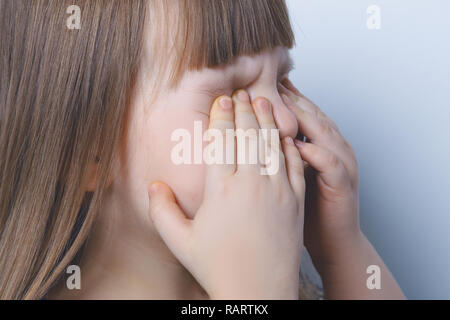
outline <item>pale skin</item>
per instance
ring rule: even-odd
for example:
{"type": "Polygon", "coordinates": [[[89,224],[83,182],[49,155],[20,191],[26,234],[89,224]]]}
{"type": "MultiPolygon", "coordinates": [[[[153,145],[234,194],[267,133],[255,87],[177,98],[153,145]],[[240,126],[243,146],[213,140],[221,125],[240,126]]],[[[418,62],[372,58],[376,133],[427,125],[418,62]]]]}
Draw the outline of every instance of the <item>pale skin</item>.
{"type": "Polygon", "coordinates": [[[283,100],[294,113],[298,121],[300,130],[308,139],[307,143],[297,140],[295,142],[302,157],[314,170],[306,170],[309,190],[307,199],[304,234],[305,245],[312,257],[313,261],[321,276],[324,284],[325,298],[332,299],[405,299],[404,295],[393,277],[373,247],[361,231],[359,225],[358,184],[358,169],[357,162],[353,149],[345,138],[341,134],[336,124],[309,99],[299,92],[289,80],[285,80],[280,86],[283,100]],[[366,270],[369,265],[376,265],[380,267],[382,281],[381,290],[368,290],[366,284],[367,275],[366,270]]]}
{"type": "MultiPolygon", "coordinates": [[[[300,212],[300,220],[292,221],[279,228],[285,220],[283,207],[277,202],[275,207],[257,205],[274,192],[273,188],[258,200],[253,183],[266,184],[239,174],[228,189],[218,181],[240,170],[234,166],[216,166],[208,171],[207,181],[213,177],[213,196],[206,192],[202,216],[198,212],[194,220],[188,220],[179,208],[167,187],[157,186],[151,195],[159,194],[154,200],[160,208],[152,211],[153,220],[169,247],[205,287],[213,298],[276,298],[296,298],[295,291],[299,287],[291,285],[298,282],[295,270],[299,258],[287,241],[286,233],[292,232],[295,236],[299,230],[291,227],[303,224],[303,206],[300,212]],[[253,219],[262,220],[267,223],[262,230],[278,235],[267,244],[267,233],[253,232],[260,224],[253,219]],[[273,259],[284,266],[280,277],[274,273],[273,259]],[[274,210],[281,214],[274,217],[276,221],[267,218],[274,210]],[[254,198],[254,205],[245,204],[244,198],[254,198]],[[289,272],[288,263],[295,267],[289,272]],[[237,229],[244,232],[229,233],[237,229]],[[247,214],[257,211],[257,216],[247,214]],[[214,216],[206,212],[215,212],[214,216]],[[223,204],[220,199],[227,199],[223,204]]],[[[280,86],[283,100],[296,116],[300,130],[311,142],[294,141],[300,157],[293,150],[292,137],[285,138],[284,143],[289,180],[297,199],[297,208],[304,200],[303,160],[316,171],[310,175],[313,180],[307,221],[305,227],[305,243],[324,282],[325,298],[332,299],[404,299],[404,295],[382,260],[360,230],[358,219],[358,182],[357,163],[352,148],[342,136],[334,122],[330,119],[313,103],[299,92],[290,81],[286,80],[280,86]],[[377,265],[381,271],[383,284],[380,290],[368,290],[366,283],[367,275],[366,270],[369,265],[377,265]]],[[[218,117],[213,106],[211,121],[215,122],[218,117]]],[[[237,124],[241,113],[236,111],[237,124]]],[[[258,108],[255,108],[259,120],[258,108]]]]}
{"type": "MultiPolygon", "coordinates": [[[[150,188],[150,211],[152,220],[164,240],[175,255],[194,276],[213,299],[298,299],[300,249],[303,241],[302,233],[304,210],[304,191],[303,162],[291,136],[284,140],[283,148],[284,152],[279,152],[281,168],[276,175],[260,175],[260,164],[215,164],[207,167],[204,201],[193,219],[189,219],[177,205],[169,188],[161,183],[154,183],[150,188]]],[[[209,128],[224,130],[229,129],[276,129],[270,103],[265,99],[257,99],[252,105],[247,93],[241,90],[233,95],[233,101],[227,97],[221,97],[214,103],[211,111],[209,128]]],[[[236,139],[238,158],[240,140],[236,139]]],[[[269,143],[269,149],[279,147],[269,143]]]]}
{"type": "Polygon", "coordinates": [[[349,172],[357,173],[356,160],[351,164],[352,153],[336,129],[331,137],[322,127],[314,127],[314,123],[325,123],[332,128],[332,122],[311,103],[305,107],[306,98],[284,81],[285,88],[278,86],[280,73],[287,60],[287,48],[279,48],[253,57],[241,57],[234,64],[218,69],[187,73],[176,90],[167,90],[151,107],[146,104],[145,76],[141,76],[143,90],[138,91],[132,102],[128,134],[101,212],[88,244],[82,266],[82,291],[59,290],[58,298],[204,299],[208,298],[297,299],[298,271],[303,238],[324,281],[327,298],[402,298],[403,294],[381,260],[360,231],[358,222],[357,189],[349,172]],[[204,129],[210,127],[248,127],[257,128],[267,126],[279,128],[283,140],[282,165],[277,176],[261,176],[254,165],[240,166],[173,165],[170,160],[170,133],[177,128],[192,130],[193,120],[202,120],[204,129]],[[317,171],[319,189],[315,194],[320,211],[307,213],[303,230],[305,193],[303,159],[317,171]],[[377,263],[382,269],[382,290],[369,292],[366,287],[366,266],[377,263]],[[233,97],[233,107],[226,109],[219,107],[216,91],[233,97]],[[299,127],[312,142],[296,146],[291,142],[299,127]],[[248,103],[237,99],[238,88],[245,88],[250,97],[248,103]],[[257,108],[260,101],[266,101],[270,108],[257,108]],[[321,180],[327,181],[326,188],[320,188],[321,180]]]}
{"type": "MultiPolygon", "coordinates": [[[[221,94],[230,96],[240,88],[245,88],[253,102],[259,97],[265,97],[270,103],[274,120],[282,138],[295,137],[298,127],[294,114],[284,105],[276,85],[287,72],[288,52],[287,48],[277,48],[251,57],[246,56],[240,57],[233,63],[219,68],[186,73],[176,89],[163,88],[159,96],[150,104],[151,74],[147,74],[144,64],[138,79],[137,89],[129,107],[127,133],[116,165],[95,227],[91,232],[81,265],[82,275],[82,290],[67,291],[63,285],[58,297],[94,299],[98,298],[169,299],[202,299],[209,298],[210,293],[206,291],[168,248],[150,218],[148,187],[152,181],[162,181],[170,187],[179,205],[188,218],[194,218],[204,200],[206,165],[175,165],[171,160],[171,150],[177,144],[171,140],[171,132],[182,127],[192,132],[194,121],[202,121],[204,131],[209,127],[211,107],[216,98],[221,94]]],[[[249,206],[255,206],[253,197],[249,206]]]]}

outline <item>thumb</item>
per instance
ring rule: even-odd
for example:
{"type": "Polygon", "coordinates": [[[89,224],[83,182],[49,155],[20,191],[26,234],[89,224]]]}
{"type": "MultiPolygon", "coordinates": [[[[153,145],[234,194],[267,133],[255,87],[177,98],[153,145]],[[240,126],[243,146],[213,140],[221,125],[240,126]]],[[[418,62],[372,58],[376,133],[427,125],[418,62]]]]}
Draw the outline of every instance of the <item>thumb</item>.
{"type": "Polygon", "coordinates": [[[187,250],[188,250],[187,244],[190,237],[191,225],[192,221],[187,217],[177,203],[174,195],[170,188],[165,184],[161,182],[156,182],[151,184],[149,191],[150,217],[155,227],[166,244],[178,259],[188,256],[187,250]]]}

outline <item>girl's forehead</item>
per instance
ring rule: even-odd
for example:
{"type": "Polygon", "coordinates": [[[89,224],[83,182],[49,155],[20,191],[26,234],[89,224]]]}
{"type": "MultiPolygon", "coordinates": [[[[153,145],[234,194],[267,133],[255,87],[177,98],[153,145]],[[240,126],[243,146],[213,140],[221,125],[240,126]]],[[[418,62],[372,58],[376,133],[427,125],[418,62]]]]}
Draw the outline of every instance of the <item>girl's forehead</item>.
{"type": "Polygon", "coordinates": [[[249,0],[217,1],[195,1],[181,0],[176,2],[156,1],[151,1],[150,12],[146,30],[149,56],[168,77],[171,84],[175,85],[187,71],[198,70],[232,65],[240,56],[252,56],[281,47],[291,48],[294,44],[294,35],[290,24],[288,12],[284,0],[249,0]]]}
{"type": "Polygon", "coordinates": [[[288,48],[284,47],[278,47],[271,50],[266,50],[260,53],[252,55],[246,55],[237,57],[233,62],[223,65],[211,68],[204,68],[200,70],[187,71],[182,77],[180,81],[180,86],[187,88],[194,86],[207,87],[211,86],[211,81],[221,79],[223,87],[234,82],[240,84],[246,84],[246,79],[250,81],[263,73],[269,74],[273,77],[280,78],[289,73],[293,67],[292,59],[290,57],[288,48]]]}

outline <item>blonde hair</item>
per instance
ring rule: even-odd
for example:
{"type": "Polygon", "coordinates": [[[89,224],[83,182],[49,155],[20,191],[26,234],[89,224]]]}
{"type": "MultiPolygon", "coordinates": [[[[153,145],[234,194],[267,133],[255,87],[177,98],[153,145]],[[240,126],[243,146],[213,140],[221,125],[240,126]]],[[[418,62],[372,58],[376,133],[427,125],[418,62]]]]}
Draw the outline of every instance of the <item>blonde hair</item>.
{"type": "MultiPolygon", "coordinates": [[[[69,0],[2,0],[0,4],[0,71],[0,299],[35,299],[44,297],[62,274],[65,267],[76,257],[89,233],[102,199],[109,173],[125,129],[126,111],[141,60],[147,9],[161,7],[168,22],[169,9],[174,3],[147,0],[80,0],[75,2],[81,9],[82,24],[80,30],[69,30],[65,25],[68,16],[65,10],[75,1],[69,0]],[[89,193],[85,192],[89,177],[86,173],[93,162],[98,162],[98,181],[96,191],[89,193]]],[[[160,42],[154,41],[154,62],[162,60],[168,51],[173,52],[173,60],[168,59],[170,85],[175,85],[185,71],[228,64],[239,55],[250,55],[278,46],[293,47],[294,40],[284,0],[181,0],[175,4],[179,13],[176,30],[169,29],[174,24],[160,23],[161,32],[175,32],[176,41],[170,44],[165,36],[160,42]]]]}

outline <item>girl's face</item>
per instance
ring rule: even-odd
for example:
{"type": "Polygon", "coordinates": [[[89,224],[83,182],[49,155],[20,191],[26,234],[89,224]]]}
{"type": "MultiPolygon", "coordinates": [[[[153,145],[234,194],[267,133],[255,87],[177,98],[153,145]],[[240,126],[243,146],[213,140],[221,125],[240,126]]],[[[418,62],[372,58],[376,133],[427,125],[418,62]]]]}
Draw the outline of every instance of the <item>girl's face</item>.
{"type": "MultiPolygon", "coordinates": [[[[290,63],[287,49],[279,47],[252,57],[245,56],[237,58],[234,63],[223,67],[185,73],[176,89],[164,90],[154,102],[150,104],[146,92],[151,90],[142,83],[130,107],[128,133],[123,154],[121,158],[121,170],[116,176],[113,186],[127,202],[127,212],[134,211],[139,214],[139,219],[146,218],[148,211],[148,199],[147,190],[150,182],[161,181],[169,185],[175,194],[179,204],[188,216],[192,217],[202,202],[204,184],[205,164],[174,164],[171,158],[172,149],[180,142],[171,140],[172,133],[178,129],[185,129],[191,133],[192,149],[194,148],[194,132],[194,121],[201,122],[203,131],[208,128],[210,107],[215,98],[221,95],[231,95],[235,90],[246,89],[252,98],[265,97],[272,103],[276,122],[280,131],[280,136],[296,136],[298,129],[295,117],[282,102],[277,87],[278,82],[287,75],[290,63]]],[[[195,153],[191,149],[192,158],[195,153]]]]}

